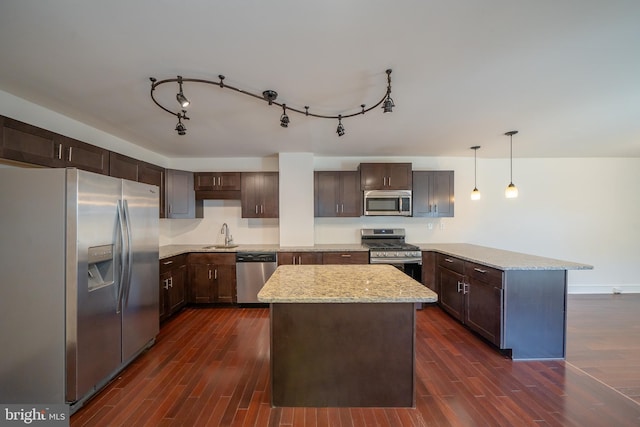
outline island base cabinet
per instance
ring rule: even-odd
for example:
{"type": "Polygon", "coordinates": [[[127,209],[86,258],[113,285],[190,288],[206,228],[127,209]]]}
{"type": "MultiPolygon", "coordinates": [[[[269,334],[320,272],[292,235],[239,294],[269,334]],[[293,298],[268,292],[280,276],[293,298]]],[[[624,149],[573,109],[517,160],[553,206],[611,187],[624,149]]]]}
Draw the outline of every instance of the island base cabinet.
{"type": "Polygon", "coordinates": [[[501,348],[511,349],[511,357],[515,360],[546,359],[564,359],[566,354],[566,307],[567,283],[565,270],[523,270],[506,272],[504,304],[503,332],[503,340],[501,348]]]}
{"type": "Polygon", "coordinates": [[[414,365],[415,309],[412,303],[272,303],[270,309],[271,333],[271,360],[272,406],[299,407],[412,407],[414,403],[414,365]]]}

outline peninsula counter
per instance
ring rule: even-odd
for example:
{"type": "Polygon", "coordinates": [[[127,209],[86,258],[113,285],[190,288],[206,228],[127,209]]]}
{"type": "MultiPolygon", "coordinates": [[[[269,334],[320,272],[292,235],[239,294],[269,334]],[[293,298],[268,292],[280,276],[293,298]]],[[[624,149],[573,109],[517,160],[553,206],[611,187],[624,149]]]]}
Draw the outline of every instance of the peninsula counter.
{"type": "Polygon", "coordinates": [[[271,349],[271,382],[273,406],[317,407],[414,407],[415,378],[415,303],[437,301],[437,294],[390,265],[284,265],[277,268],[258,295],[260,302],[270,303],[271,349]]]}

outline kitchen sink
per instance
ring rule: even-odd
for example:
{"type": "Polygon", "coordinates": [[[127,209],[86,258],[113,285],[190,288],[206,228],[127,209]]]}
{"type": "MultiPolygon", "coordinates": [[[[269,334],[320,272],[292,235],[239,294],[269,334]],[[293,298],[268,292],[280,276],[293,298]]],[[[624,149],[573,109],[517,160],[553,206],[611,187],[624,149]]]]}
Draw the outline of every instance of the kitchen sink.
{"type": "Polygon", "coordinates": [[[201,249],[226,249],[238,247],[238,245],[236,244],[232,244],[228,245],[213,245],[205,246],[201,249]]]}

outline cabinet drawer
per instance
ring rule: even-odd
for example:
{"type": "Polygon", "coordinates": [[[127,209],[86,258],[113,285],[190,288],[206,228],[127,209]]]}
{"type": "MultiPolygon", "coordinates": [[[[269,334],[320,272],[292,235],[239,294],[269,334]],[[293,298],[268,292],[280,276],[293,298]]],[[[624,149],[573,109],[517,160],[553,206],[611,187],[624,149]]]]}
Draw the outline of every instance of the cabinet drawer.
{"type": "Polygon", "coordinates": [[[226,265],[235,265],[236,253],[190,253],[189,256],[189,263],[207,264],[226,265]]]}
{"type": "Polygon", "coordinates": [[[178,267],[182,265],[186,265],[186,254],[181,254],[183,255],[178,255],[160,260],[159,267],[160,268],[159,273],[162,274],[173,269],[178,267]]]}
{"type": "Polygon", "coordinates": [[[323,252],[323,264],[369,264],[369,252],[347,251],[349,252],[323,252]]]}
{"type": "Polygon", "coordinates": [[[439,266],[443,267],[461,274],[464,274],[464,261],[462,260],[448,255],[438,254],[437,257],[437,261],[439,266]]]}
{"type": "Polygon", "coordinates": [[[502,288],[502,282],[503,272],[497,269],[480,264],[475,263],[467,261],[465,267],[465,276],[476,279],[490,284],[498,288],[502,288]]]}

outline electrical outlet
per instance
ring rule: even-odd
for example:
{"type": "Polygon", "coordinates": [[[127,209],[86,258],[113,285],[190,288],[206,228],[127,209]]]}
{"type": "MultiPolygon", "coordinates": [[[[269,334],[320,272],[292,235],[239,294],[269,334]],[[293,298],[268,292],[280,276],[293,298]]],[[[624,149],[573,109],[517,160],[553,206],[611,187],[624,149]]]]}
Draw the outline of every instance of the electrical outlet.
{"type": "Polygon", "coordinates": [[[428,230],[432,230],[433,229],[433,225],[432,223],[428,223],[427,226],[428,230]]]}
{"type": "Polygon", "coordinates": [[[445,225],[442,221],[440,224],[440,230],[444,230],[445,229],[445,225]]]}

